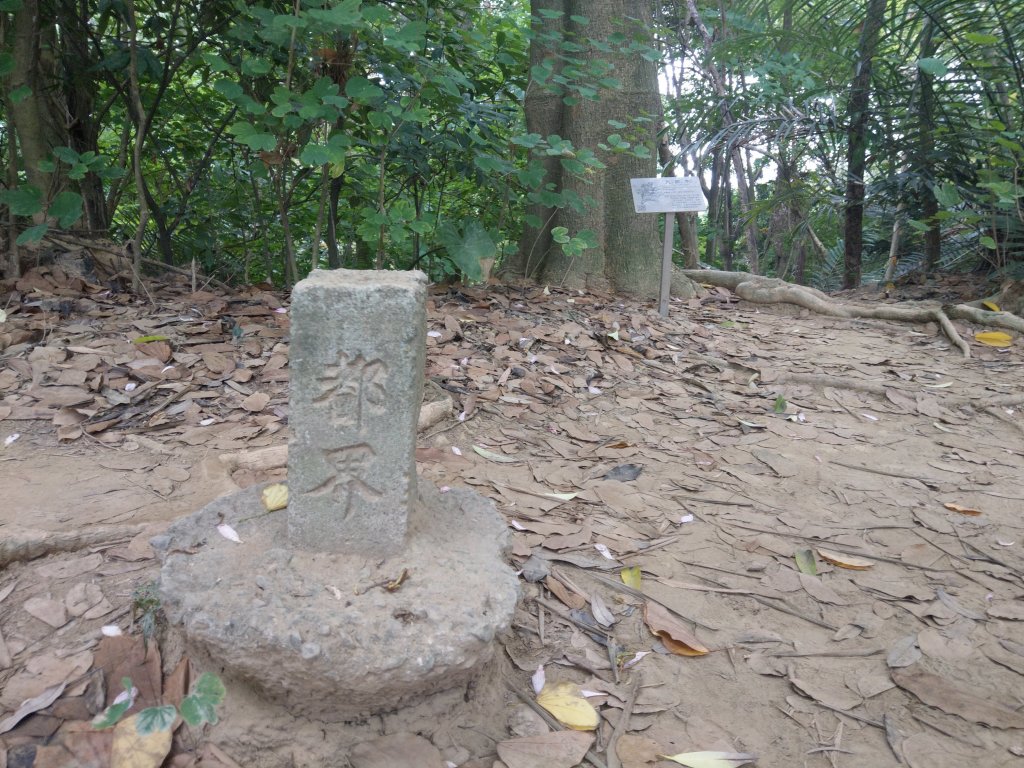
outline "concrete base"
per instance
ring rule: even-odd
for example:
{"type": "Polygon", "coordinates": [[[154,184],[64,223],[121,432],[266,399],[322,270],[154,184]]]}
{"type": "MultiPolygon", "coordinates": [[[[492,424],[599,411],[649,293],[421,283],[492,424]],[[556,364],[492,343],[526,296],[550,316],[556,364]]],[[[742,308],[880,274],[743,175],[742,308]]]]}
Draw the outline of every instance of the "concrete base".
{"type": "Polygon", "coordinates": [[[411,506],[407,542],[402,552],[385,559],[292,550],[287,543],[287,510],[268,514],[261,504],[259,486],[219,499],[192,516],[178,521],[152,543],[162,563],[159,592],[169,623],[181,626],[186,652],[202,668],[206,660],[226,679],[239,681],[294,714],[329,722],[346,721],[407,706],[443,691],[467,687],[493,657],[495,635],[510,625],[518,594],[518,581],[505,560],[509,533],[490,501],[469,490],[455,490],[442,494],[427,483],[420,483],[418,502],[411,506]],[[243,543],[222,538],[215,527],[223,521],[233,526],[243,543]],[[404,572],[408,575],[392,592],[386,587],[404,572]]]}

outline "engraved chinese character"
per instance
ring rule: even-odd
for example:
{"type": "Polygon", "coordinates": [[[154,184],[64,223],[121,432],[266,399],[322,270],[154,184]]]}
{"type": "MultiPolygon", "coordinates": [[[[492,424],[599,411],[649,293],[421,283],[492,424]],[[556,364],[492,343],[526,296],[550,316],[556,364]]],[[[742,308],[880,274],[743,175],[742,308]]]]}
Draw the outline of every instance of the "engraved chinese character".
{"type": "Polygon", "coordinates": [[[385,408],[387,367],[380,359],[366,360],[361,354],[353,357],[343,352],[338,356],[338,363],[326,365],[317,378],[318,391],[312,402],[319,404],[327,404],[330,409],[332,423],[339,428],[362,430],[364,411],[368,408],[377,413],[383,413],[385,408]]]}
{"type": "Polygon", "coordinates": [[[333,470],[332,474],[317,487],[309,491],[310,495],[331,495],[342,507],[342,519],[347,518],[350,514],[354,496],[359,495],[363,500],[372,502],[380,500],[384,494],[363,480],[362,476],[375,455],[373,448],[364,442],[335,449],[321,451],[333,470]]]}

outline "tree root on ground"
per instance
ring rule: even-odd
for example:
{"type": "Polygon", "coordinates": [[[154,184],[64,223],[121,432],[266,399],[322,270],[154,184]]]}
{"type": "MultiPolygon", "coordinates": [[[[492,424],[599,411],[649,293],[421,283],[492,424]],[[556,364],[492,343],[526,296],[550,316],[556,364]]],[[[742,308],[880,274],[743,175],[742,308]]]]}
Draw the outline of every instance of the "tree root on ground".
{"type": "Polygon", "coordinates": [[[698,282],[729,289],[742,299],[760,304],[790,303],[826,316],[855,319],[874,319],[918,323],[937,322],[951,342],[969,359],[971,350],[951,322],[951,318],[965,320],[987,326],[1008,329],[1024,334],[1024,319],[1008,312],[993,312],[964,304],[949,306],[892,306],[866,307],[835,303],[825,294],[812,288],[791,284],[776,278],[769,278],[743,273],[708,270],[681,270],[682,274],[698,282]]]}
{"type": "Polygon", "coordinates": [[[0,539],[0,570],[13,562],[26,561],[53,554],[78,551],[90,547],[113,545],[130,539],[147,529],[145,524],[117,526],[102,526],[74,532],[59,532],[30,529],[16,529],[5,533],[0,539]]]}

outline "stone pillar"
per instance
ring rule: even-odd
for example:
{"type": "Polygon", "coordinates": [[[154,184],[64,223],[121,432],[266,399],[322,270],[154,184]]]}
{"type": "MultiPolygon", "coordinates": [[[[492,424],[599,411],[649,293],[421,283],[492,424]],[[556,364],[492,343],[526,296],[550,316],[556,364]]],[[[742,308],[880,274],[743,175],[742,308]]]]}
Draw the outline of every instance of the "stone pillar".
{"type": "Polygon", "coordinates": [[[397,553],[404,544],[410,504],[416,498],[415,445],[417,419],[422,397],[426,317],[425,307],[426,277],[420,272],[317,270],[296,285],[292,294],[292,334],[290,348],[290,412],[288,540],[297,549],[378,556],[397,553]]]}

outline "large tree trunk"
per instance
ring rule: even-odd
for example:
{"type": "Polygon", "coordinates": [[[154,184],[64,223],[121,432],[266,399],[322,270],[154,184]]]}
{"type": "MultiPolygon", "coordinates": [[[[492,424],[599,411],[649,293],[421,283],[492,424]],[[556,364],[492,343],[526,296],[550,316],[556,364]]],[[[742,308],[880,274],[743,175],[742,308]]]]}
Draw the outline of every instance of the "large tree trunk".
{"type": "Polygon", "coordinates": [[[571,206],[553,207],[543,197],[543,189],[531,197],[526,230],[511,268],[519,274],[570,287],[604,289],[651,297],[658,291],[660,255],[656,216],[635,214],[629,179],[656,175],[655,132],[660,106],[656,65],[635,52],[624,52],[611,40],[616,33],[649,38],[653,19],[653,0],[533,0],[534,33],[531,45],[531,66],[551,60],[557,74],[565,62],[556,55],[563,40],[570,38],[583,48],[570,54],[574,58],[607,64],[622,87],[601,90],[598,99],[581,98],[566,105],[567,92],[532,81],[525,102],[528,131],[545,137],[554,134],[571,141],[574,147],[593,149],[607,167],[583,176],[565,172],[558,158],[543,159],[544,180],[556,189],[589,200],[582,210],[571,206]],[[584,231],[592,231],[597,246],[569,256],[552,241],[551,230],[555,227],[567,227],[570,237],[584,231]],[[608,125],[610,120],[630,125],[620,132],[635,146],[647,147],[648,158],[597,149],[615,130],[608,125]],[[543,9],[563,14],[555,20],[538,17],[543,9]],[[587,41],[602,41],[611,51],[600,51],[587,41]],[[588,24],[581,24],[574,16],[587,18],[588,24]],[[650,121],[633,123],[632,119],[644,117],[650,121]]]}
{"type": "Polygon", "coordinates": [[[860,286],[863,242],[863,226],[867,140],[867,131],[872,64],[888,0],[868,0],[865,21],[862,28],[858,48],[859,53],[854,73],[849,101],[848,114],[847,180],[844,237],[844,288],[851,289],[860,286]]]}
{"type": "Polygon", "coordinates": [[[3,30],[3,44],[9,45],[14,64],[13,69],[5,83],[7,95],[25,88],[18,98],[6,97],[4,106],[17,135],[21,156],[21,168],[25,173],[28,183],[42,191],[44,206],[59,190],[59,181],[55,174],[40,168],[40,164],[49,159],[53,147],[67,145],[66,125],[56,117],[64,112],[52,100],[63,96],[62,89],[53,87],[57,80],[55,74],[56,68],[53,54],[56,37],[53,25],[43,18],[40,0],[24,0],[3,30]]]}

